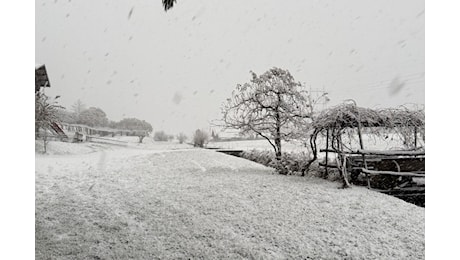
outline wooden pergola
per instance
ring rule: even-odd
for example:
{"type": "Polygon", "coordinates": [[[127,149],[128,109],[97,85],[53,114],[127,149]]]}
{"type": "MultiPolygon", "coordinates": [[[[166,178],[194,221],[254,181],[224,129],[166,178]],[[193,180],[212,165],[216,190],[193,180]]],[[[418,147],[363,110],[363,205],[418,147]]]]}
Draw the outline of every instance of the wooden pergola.
{"type": "Polygon", "coordinates": [[[358,174],[365,174],[367,181],[367,185],[371,190],[371,178],[380,180],[382,184],[379,191],[389,192],[408,184],[415,177],[425,177],[424,166],[425,152],[416,136],[420,135],[420,130],[424,131],[424,110],[394,109],[375,110],[367,108],[357,107],[355,103],[346,103],[321,112],[312,122],[313,132],[310,143],[314,153],[316,153],[316,139],[319,134],[326,136],[326,147],[319,151],[325,153],[325,161],[319,165],[325,167],[326,175],[329,168],[337,168],[342,175],[345,188],[350,186],[348,175],[350,172],[353,180],[358,174]],[[411,129],[413,138],[411,147],[403,150],[367,150],[363,141],[363,128],[384,129],[395,131],[411,129]],[[359,149],[351,149],[345,146],[342,140],[342,135],[351,130],[358,136],[359,144],[359,149]],[[336,163],[329,163],[329,153],[334,153],[336,157],[336,163]]]}

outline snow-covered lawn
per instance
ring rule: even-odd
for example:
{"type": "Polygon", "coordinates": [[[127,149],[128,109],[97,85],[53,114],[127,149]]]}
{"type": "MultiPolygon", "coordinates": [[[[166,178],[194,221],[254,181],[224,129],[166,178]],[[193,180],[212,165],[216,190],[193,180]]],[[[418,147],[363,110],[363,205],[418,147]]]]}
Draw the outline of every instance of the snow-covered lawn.
{"type": "MultiPolygon", "coordinates": [[[[156,142],[149,138],[145,138],[142,143],[138,143],[138,137],[132,136],[118,136],[114,137],[99,137],[94,139],[94,142],[89,142],[75,143],[55,141],[49,141],[47,144],[47,150],[46,155],[78,155],[91,153],[103,150],[109,150],[120,149],[120,147],[150,150],[158,150],[162,151],[167,150],[179,150],[192,148],[192,146],[187,144],[180,144],[177,142],[156,142]]],[[[35,140],[35,151],[37,155],[43,154],[44,149],[43,141],[39,140],[35,140]]]]}
{"type": "MultiPolygon", "coordinates": [[[[255,149],[258,150],[273,150],[272,146],[270,145],[268,141],[264,140],[243,140],[239,141],[221,141],[215,142],[213,141],[209,142],[207,146],[210,147],[230,149],[251,150],[255,149]]],[[[283,151],[289,152],[294,151],[305,151],[308,150],[299,143],[289,142],[291,143],[282,142],[282,146],[283,151]]]]}
{"type": "MultiPolygon", "coordinates": [[[[403,140],[395,134],[388,134],[388,138],[386,138],[368,134],[363,134],[363,143],[365,148],[371,150],[404,150],[403,140]]],[[[218,141],[216,142],[212,141],[207,144],[210,147],[231,149],[250,150],[254,149],[259,150],[273,150],[273,149],[269,142],[263,139],[257,140],[226,141],[218,141]]],[[[282,141],[282,151],[287,152],[295,152],[308,151],[308,149],[301,143],[297,141],[292,141],[288,142],[282,141]]],[[[343,135],[343,141],[346,146],[355,150],[360,148],[357,134],[351,135],[352,139],[350,139],[348,135],[343,135]]],[[[319,136],[316,141],[318,149],[322,149],[326,148],[326,142],[325,137],[319,136]]],[[[418,146],[424,146],[424,142],[419,137],[418,146]]],[[[322,158],[324,153],[319,153],[317,157],[322,158]]]]}
{"type": "MultiPolygon", "coordinates": [[[[114,149],[110,146],[101,144],[91,143],[85,143],[77,144],[65,142],[55,141],[49,141],[46,146],[47,146],[47,155],[64,155],[81,154],[85,154],[99,151],[103,149],[114,149]]],[[[35,150],[36,154],[40,154],[44,152],[44,146],[43,141],[35,140],[35,150]]]]}
{"type": "Polygon", "coordinates": [[[424,235],[425,214],[424,209],[395,198],[357,187],[350,189],[338,189],[339,184],[315,178],[275,175],[269,168],[243,159],[207,150],[156,144],[151,143],[149,149],[139,149],[135,147],[104,149],[97,152],[69,155],[36,155],[36,259],[221,259],[423,259],[425,250],[424,235]]]}

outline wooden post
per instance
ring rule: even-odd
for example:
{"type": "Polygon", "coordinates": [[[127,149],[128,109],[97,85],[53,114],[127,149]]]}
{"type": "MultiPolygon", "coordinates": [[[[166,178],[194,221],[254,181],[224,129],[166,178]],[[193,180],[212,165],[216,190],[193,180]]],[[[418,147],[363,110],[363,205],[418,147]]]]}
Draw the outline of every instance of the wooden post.
{"type": "Polygon", "coordinates": [[[417,127],[414,127],[414,140],[415,150],[417,147],[417,127]]]}
{"type": "Polygon", "coordinates": [[[340,154],[340,160],[342,165],[341,168],[338,169],[341,170],[343,179],[343,188],[347,188],[351,187],[350,182],[349,184],[346,164],[347,157],[343,152],[343,142],[341,136],[341,134],[339,134],[337,138],[338,142],[338,145],[337,145],[341,153],[340,154]]]}
{"type": "Polygon", "coordinates": [[[326,176],[328,176],[328,156],[329,140],[329,128],[327,128],[326,133],[326,153],[325,158],[326,162],[325,163],[326,167],[325,172],[326,170],[326,176]]]}
{"type": "Polygon", "coordinates": [[[358,134],[360,146],[360,149],[364,149],[363,140],[362,141],[361,126],[359,121],[358,123],[358,129],[357,127],[358,131],[358,134]]]}
{"type": "MultiPolygon", "coordinates": [[[[360,118],[358,118],[358,134],[360,145],[360,149],[364,149],[363,140],[362,141],[361,125],[360,118]]],[[[367,169],[367,164],[366,159],[364,154],[362,154],[363,164],[364,162],[364,168],[367,169]]],[[[369,174],[366,174],[368,187],[369,189],[371,188],[370,183],[370,181],[369,174]]]]}

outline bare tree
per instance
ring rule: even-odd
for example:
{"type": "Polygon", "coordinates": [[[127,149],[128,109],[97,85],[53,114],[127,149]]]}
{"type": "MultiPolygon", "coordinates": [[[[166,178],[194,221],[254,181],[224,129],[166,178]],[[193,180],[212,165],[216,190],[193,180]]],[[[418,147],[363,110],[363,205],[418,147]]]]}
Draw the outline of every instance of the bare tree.
{"type": "Polygon", "coordinates": [[[137,135],[139,139],[139,143],[143,143],[142,142],[146,135],[146,132],[142,131],[136,131],[136,135],[137,135]]]}
{"type": "Polygon", "coordinates": [[[195,147],[204,147],[207,142],[208,142],[209,138],[209,136],[207,132],[203,130],[197,129],[194,134],[193,137],[193,142],[195,147]]]}
{"type": "Polygon", "coordinates": [[[82,111],[80,114],[78,118],[78,123],[83,124],[94,127],[95,126],[99,126],[104,127],[108,125],[109,121],[107,117],[105,112],[101,109],[96,107],[91,107],[82,111]]]}
{"type": "Polygon", "coordinates": [[[155,132],[153,137],[154,141],[161,141],[163,142],[168,141],[168,135],[163,131],[158,131],[156,132],[155,132]]]}
{"type": "Polygon", "coordinates": [[[126,129],[131,130],[133,130],[135,135],[139,137],[139,143],[142,143],[143,139],[147,136],[149,135],[149,133],[153,131],[152,125],[144,120],[142,120],[135,118],[125,118],[117,122],[112,122],[108,124],[110,125],[111,123],[112,127],[113,127],[126,130],[126,129]]]}
{"type": "Polygon", "coordinates": [[[86,106],[79,98],[71,107],[72,110],[76,115],[78,117],[82,111],[86,110],[86,106]]]}
{"type": "Polygon", "coordinates": [[[218,134],[213,131],[215,130],[212,130],[211,135],[212,142],[213,141],[219,141],[220,139],[219,135],[218,134]]]}
{"type": "Polygon", "coordinates": [[[180,133],[177,137],[178,140],[180,144],[184,143],[187,138],[187,137],[184,133],[180,133]]]}
{"type": "Polygon", "coordinates": [[[281,140],[288,141],[295,137],[298,133],[298,128],[307,123],[311,115],[311,100],[304,86],[300,83],[295,81],[289,71],[274,67],[258,77],[253,71],[251,82],[241,85],[239,84],[222,108],[223,119],[225,127],[230,128],[239,129],[242,134],[256,134],[262,137],[268,141],[274,149],[278,162],[281,158],[282,153],[281,140]]]}

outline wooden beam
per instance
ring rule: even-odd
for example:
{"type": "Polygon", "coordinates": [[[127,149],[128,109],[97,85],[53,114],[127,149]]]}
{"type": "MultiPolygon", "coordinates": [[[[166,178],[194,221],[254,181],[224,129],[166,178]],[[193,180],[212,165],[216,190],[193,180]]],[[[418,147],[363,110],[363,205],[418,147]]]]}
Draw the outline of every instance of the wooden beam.
{"type": "Polygon", "coordinates": [[[424,171],[423,173],[409,172],[404,172],[386,171],[382,171],[370,170],[363,168],[361,168],[361,171],[364,173],[371,175],[389,175],[400,176],[419,177],[425,177],[424,171]]]}
{"type": "Polygon", "coordinates": [[[329,168],[337,168],[339,167],[335,164],[329,164],[323,163],[319,163],[319,166],[329,168]]]}
{"type": "Polygon", "coordinates": [[[376,189],[374,188],[371,190],[383,193],[401,192],[418,192],[426,190],[424,186],[414,186],[412,187],[400,187],[392,189],[384,190],[380,189],[376,189]]]}
{"type": "Polygon", "coordinates": [[[369,150],[359,149],[355,151],[342,151],[334,149],[320,149],[320,152],[329,152],[343,154],[354,154],[363,155],[361,154],[369,155],[373,155],[392,156],[420,156],[425,155],[425,151],[394,150],[369,150]]]}
{"type": "Polygon", "coordinates": [[[325,164],[326,164],[325,167],[326,176],[328,176],[328,157],[329,141],[329,129],[327,129],[326,132],[326,147],[325,164]]]}
{"type": "Polygon", "coordinates": [[[410,197],[425,196],[425,193],[415,193],[413,194],[389,194],[390,196],[399,197],[410,197]]]}
{"type": "Polygon", "coordinates": [[[355,152],[355,153],[359,154],[374,155],[384,155],[403,156],[408,156],[421,155],[425,155],[425,151],[404,151],[380,150],[368,150],[360,149],[355,152]]]}

